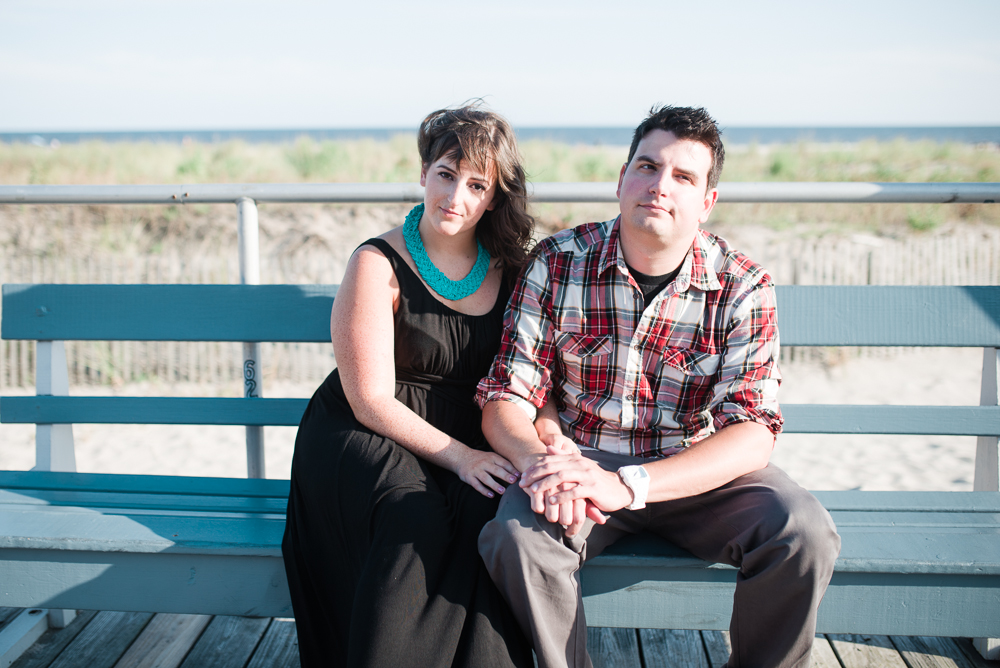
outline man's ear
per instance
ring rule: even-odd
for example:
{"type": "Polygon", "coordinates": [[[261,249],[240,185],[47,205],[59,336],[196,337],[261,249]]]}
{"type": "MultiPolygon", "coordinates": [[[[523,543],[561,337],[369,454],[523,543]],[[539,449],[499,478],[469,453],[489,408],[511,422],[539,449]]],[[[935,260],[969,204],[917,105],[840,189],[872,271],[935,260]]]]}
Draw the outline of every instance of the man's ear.
{"type": "Polygon", "coordinates": [[[718,198],[718,188],[713,188],[706,193],[706,195],[703,206],[703,210],[699,218],[699,223],[702,225],[706,223],[712,210],[713,210],[718,198]]]}
{"type": "Polygon", "coordinates": [[[629,163],[624,163],[621,169],[619,177],[618,184],[616,191],[616,197],[620,198],[621,189],[624,176],[629,163]]]}

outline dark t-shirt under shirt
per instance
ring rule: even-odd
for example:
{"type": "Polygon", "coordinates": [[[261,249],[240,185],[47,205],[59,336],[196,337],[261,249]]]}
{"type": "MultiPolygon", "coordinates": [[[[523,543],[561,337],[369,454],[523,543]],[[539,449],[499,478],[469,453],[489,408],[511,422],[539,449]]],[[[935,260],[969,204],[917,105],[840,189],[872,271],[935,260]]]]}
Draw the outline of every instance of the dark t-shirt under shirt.
{"type": "Polygon", "coordinates": [[[680,270],[680,266],[671,272],[662,275],[652,276],[639,272],[626,263],[629,272],[638,285],[643,295],[645,310],[665,286],[675,279],[680,270]]]}

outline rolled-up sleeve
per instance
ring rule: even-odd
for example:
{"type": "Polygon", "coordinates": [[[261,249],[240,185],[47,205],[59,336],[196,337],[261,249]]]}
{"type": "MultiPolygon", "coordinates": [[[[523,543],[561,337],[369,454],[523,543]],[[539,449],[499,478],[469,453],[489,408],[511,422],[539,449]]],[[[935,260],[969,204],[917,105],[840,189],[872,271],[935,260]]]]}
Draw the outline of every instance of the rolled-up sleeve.
{"type": "Polygon", "coordinates": [[[725,351],[721,365],[721,376],[715,390],[710,409],[716,431],[735,423],[753,421],[768,427],[775,436],[782,430],[783,421],[777,397],[781,376],[778,368],[779,342],[776,296],[773,285],[766,281],[749,289],[735,301],[727,329],[725,351]]]}
{"type": "Polygon", "coordinates": [[[539,256],[528,266],[515,287],[504,318],[504,329],[500,347],[488,374],[477,386],[476,401],[482,409],[489,401],[510,401],[521,406],[533,421],[537,409],[545,405],[552,382],[551,372],[555,351],[553,344],[552,323],[549,307],[551,300],[549,272],[543,257],[539,256]]]}

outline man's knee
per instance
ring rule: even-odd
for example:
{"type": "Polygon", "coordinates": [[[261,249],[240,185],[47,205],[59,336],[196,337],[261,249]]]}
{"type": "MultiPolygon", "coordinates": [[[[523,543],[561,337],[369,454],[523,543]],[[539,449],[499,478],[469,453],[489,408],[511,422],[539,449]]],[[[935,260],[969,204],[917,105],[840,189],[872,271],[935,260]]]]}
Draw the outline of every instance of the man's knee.
{"type": "Polygon", "coordinates": [[[787,485],[775,490],[768,500],[764,522],[765,534],[770,541],[781,545],[787,553],[787,557],[802,563],[803,567],[822,572],[832,573],[833,565],[839,553],[841,541],[831,516],[815,496],[797,485],[791,486],[787,485]]]}
{"type": "MultiPolygon", "coordinates": [[[[564,539],[562,527],[549,522],[531,509],[530,499],[524,491],[515,485],[505,491],[495,518],[486,523],[480,534],[478,543],[479,551],[491,573],[495,575],[500,571],[512,568],[546,569],[552,561],[566,562],[571,566],[579,567],[579,557],[564,539]]],[[[561,562],[557,568],[565,568],[561,562]]]]}

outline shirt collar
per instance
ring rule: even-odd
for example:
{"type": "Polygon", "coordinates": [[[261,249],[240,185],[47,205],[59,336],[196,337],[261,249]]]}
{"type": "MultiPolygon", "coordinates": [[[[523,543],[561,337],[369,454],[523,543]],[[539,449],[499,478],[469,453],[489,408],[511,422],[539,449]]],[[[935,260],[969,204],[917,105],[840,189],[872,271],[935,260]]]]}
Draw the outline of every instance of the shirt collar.
{"type": "MultiPolygon", "coordinates": [[[[707,233],[700,229],[696,233],[694,241],[682,264],[675,282],[677,292],[685,292],[692,285],[703,291],[718,290],[722,288],[714,269],[714,261],[720,250],[707,233]]],[[[620,216],[613,221],[600,258],[599,269],[600,274],[613,267],[623,272],[627,272],[623,255],[620,248],[620,216]]]]}

